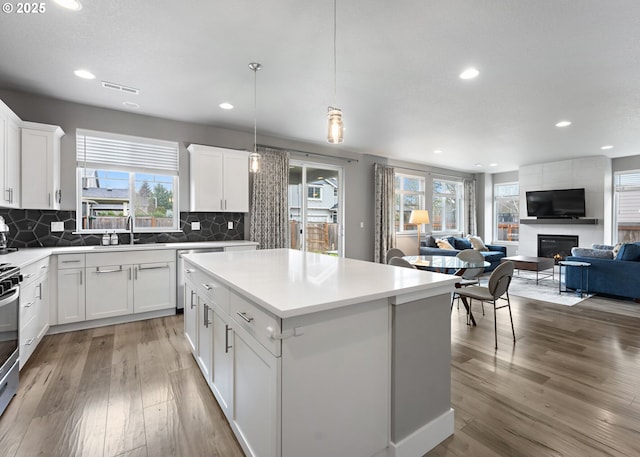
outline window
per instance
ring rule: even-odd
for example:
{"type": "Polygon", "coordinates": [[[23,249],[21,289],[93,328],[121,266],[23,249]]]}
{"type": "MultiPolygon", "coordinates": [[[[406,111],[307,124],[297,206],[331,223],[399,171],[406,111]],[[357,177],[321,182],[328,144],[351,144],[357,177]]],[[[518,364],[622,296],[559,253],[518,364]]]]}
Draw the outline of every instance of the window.
{"type": "Polygon", "coordinates": [[[395,227],[396,233],[401,233],[418,230],[416,226],[409,223],[411,211],[418,209],[424,209],[425,189],[425,181],[424,177],[395,173],[395,227]]]}
{"type": "Polygon", "coordinates": [[[616,242],[629,242],[640,241],[640,171],[615,172],[614,181],[615,188],[614,201],[615,208],[614,212],[616,232],[616,242]]]}
{"type": "Polygon", "coordinates": [[[135,232],[158,232],[179,230],[179,220],[177,192],[178,188],[178,143],[172,142],[84,130],[79,129],[76,134],[77,156],[77,231],[85,233],[101,233],[105,231],[127,231],[131,228],[135,232]]]}
{"type": "Polygon", "coordinates": [[[308,199],[313,200],[321,200],[322,198],[322,187],[317,185],[309,185],[308,188],[308,199]]]}
{"type": "Polygon", "coordinates": [[[462,218],[463,206],[463,182],[439,179],[433,179],[433,200],[431,224],[433,232],[443,232],[441,233],[454,232],[461,233],[463,230],[463,222],[462,218]]]}
{"type": "Polygon", "coordinates": [[[517,242],[519,234],[519,221],[520,213],[519,208],[520,200],[518,183],[507,183],[503,184],[496,184],[494,187],[494,216],[495,238],[498,241],[511,242],[517,242]]]}

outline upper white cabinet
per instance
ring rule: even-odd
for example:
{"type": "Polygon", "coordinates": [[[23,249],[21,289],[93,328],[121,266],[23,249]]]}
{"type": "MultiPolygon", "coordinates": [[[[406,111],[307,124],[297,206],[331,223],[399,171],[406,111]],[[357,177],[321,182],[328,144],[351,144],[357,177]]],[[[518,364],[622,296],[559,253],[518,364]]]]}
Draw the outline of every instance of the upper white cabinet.
{"type": "Polygon", "coordinates": [[[21,132],[22,189],[22,208],[29,209],[59,209],[61,199],[60,176],[60,140],[64,133],[60,127],[51,125],[28,122],[23,122],[21,132]]]}
{"type": "Polygon", "coordinates": [[[20,204],[20,131],[19,129],[20,119],[0,100],[0,162],[2,169],[0,172],[0,188],[2,192],[0,196],[0,206],[5,207],[17,208],[20,204]]]}
{"type": "Polygon", "coordinates": [[[192,144],[187,148],[190,153],[190,211],[217,212],[237,212],[246,213],[249,209],[249,175],[248,162],[249,152],[192,144]]]}

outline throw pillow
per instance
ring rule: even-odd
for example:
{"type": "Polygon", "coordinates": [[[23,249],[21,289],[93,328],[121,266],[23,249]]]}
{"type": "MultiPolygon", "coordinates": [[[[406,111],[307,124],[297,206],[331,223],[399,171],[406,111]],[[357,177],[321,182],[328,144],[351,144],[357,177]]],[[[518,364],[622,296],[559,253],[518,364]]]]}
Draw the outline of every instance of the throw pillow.
{"type": "Polygon", "coordinates": [[[614,258],[611,250],[596,249],[590,248],[573,247],[571,250],[571,255],[578,257],[588,257],[595,258],[612,259],[614,258]]]}
{"type": "Polygon", "coordinates": [[[624,243],[621,247],[615,260],[636,261],[640,261],[640,244],[632,243],[624,243]]]}
{"type": "Polygon", "coordinates": [[[454,247],[445,239],[438,239],[436,241],[438,248],[443,249],[450,250],[454,250],[454,247]]]}
{"type": "Polygon", "coordinates": [[[487,251],[489,250],[483,242],[481,238],[477,236],[468,235],[467,237],[471,244],[473,249],[479,251],[487,251]]]}
{"type": "Polygon", "coordinates": [[[468,239],[456,237],[452,240],[454,241],[453,245],[455,249],[460,250],[472,249],[472,245],[470,241],[468,239]]]}
{"type": "Polygon", "coordinates": [[[426,247],[436,248],[437,246],[436,240],[432,235],[428,235],[425,240],[425,243],[426,247]]]}
{"type": "Polygon", "coordinates": [[[614,258],[617,258],[617,256],[623,244],[624,243],[620,242],[616,244],[612,249],[613,254],[614,258]]]}

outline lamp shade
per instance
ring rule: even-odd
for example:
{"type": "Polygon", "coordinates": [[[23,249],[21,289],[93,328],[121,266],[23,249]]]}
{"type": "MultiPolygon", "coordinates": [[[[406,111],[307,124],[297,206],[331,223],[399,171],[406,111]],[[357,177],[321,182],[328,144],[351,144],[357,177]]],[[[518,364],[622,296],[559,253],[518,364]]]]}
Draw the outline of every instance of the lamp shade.
{"type": "Polygon", "coordinates": [[[430,222],[429,215],[427,210],[412,210],[410,216],[409,224],[413,224],[417,225],[424,224],[429,224],[430,222]]]}

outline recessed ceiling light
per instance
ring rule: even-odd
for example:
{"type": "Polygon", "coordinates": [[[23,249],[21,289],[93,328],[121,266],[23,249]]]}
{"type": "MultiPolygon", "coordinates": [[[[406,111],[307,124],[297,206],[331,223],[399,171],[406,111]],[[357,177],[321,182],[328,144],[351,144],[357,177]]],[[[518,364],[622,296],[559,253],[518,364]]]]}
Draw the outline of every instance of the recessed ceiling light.
{"type": "Polygon", "coordinates": [[[79,0],[54,0],[55,3],[67,9],[73,10],[74,11],[78,11],[82,9],[82,5],[79,0]]]}
{"type": "Polygon", "coordinates": [[[132,102],[126,101],[122,103],[124,104],[123,105],[129,108],[133,109],[137,109],[141,106],[139,104],[132,102]]]}
{"type": "Polygon", "coordinates": [[[434,150],[433,153],[436,154],[440,154],[444,151],[440,150],[434,150]]]}
{"type": "Polygon", "coordinates": [[[612,149],[615,147],[612,145],[606,145],[601,147],[602,150],[607,150],[612,149]]]}
{"type": "Polygon", "coordinates": [[[74,70],[74,74],[79,77],[85,79],[90,79],[88,80],[94,79],[97,77],[92,73],[87,70],[82,69],[74,70]]]}
{"type": "Polygon", "coordinates": [[[495,163],[490,163],[489,166],[491,167],[495,167],[499,164],[495,163]]]}
{"type": "Polygon", "coordinates": [[[570,121],[561,121],[555,124],[556,127],[566,127],[572,124],[571,123],[570,121]]]}
{"type": "Polygon", "coordinates": [[[459,76],[462,79],[466,80],[475,78],[479,75],[479,71],[475,68],[471,67],[464,70],[459,76]]]}
{"type": "Polygon", "coordinates": [[[234,108],[234,107],[231,103],[225,102],[221,103],[219,105],[220,108],[226,110],[230,110],[234,108]]]}
{"type": "Polygon", "coordinates": [[[480,163],[476,163],[475,166],[477,167],[481,167],[484,166],[480,163]]]}

